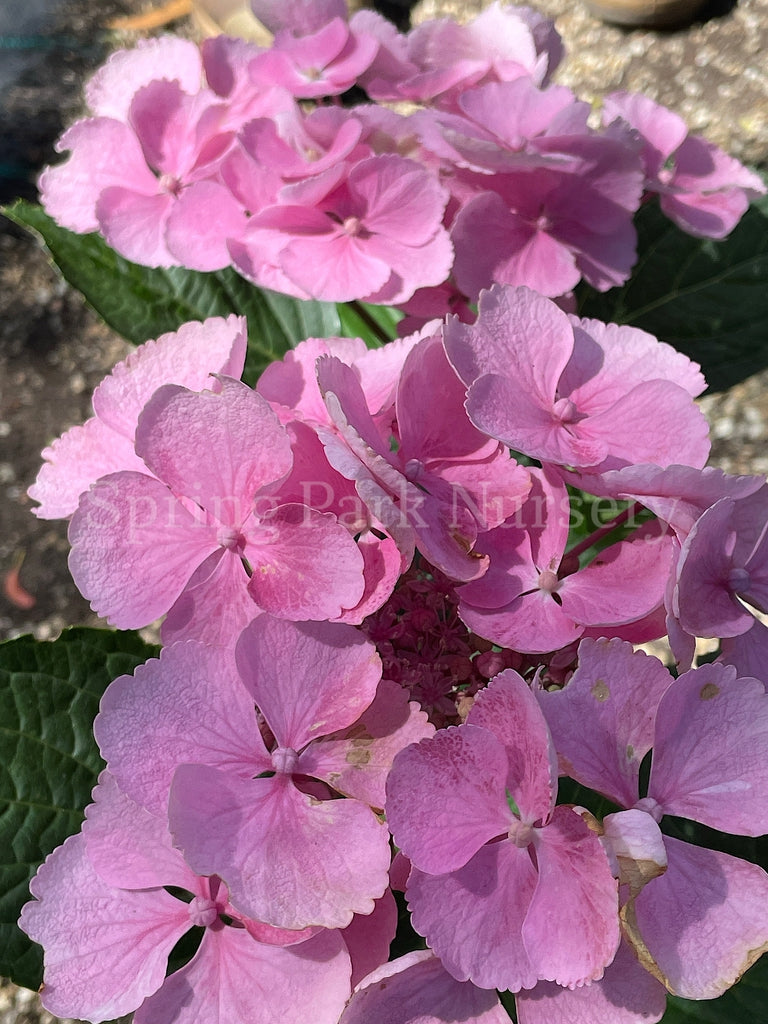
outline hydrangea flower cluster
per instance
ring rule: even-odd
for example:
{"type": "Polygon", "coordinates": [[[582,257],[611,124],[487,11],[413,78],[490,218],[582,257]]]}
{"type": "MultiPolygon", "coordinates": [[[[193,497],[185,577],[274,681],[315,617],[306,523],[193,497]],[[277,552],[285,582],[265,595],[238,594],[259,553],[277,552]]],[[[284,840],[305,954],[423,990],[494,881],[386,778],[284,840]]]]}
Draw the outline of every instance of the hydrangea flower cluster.
{"type": "Polygon", "coordinates": [[[427,998],[426,1019],[445,1022],[445,1007],[466,1002],[472,1022],[505,1019],[495,989],[514,992],[524,1022],[659,1020],[667,992],[710,999],[731,985],[768,944],[768,876],[756,865],[687,844],[659,827],[671,814],[743,835],[764,834],[768,721],[764,684],[738,646],[725,649],[721,663],[686,671],[680,678],[630,645],[669,632],[684,668],[692,638],[707,630],[740,636],[757,628],[738,597],[760,602],[766,483],[704,468],[709,448],[705,423],[693,400],[705,383],[690,360],[639,330],[575,318],[530,289],[497,285],[482,294],[474,324],[453,317],[375,351],[356,339],[308,339],[266,370],[254,390],[240,382],[245,324],[236,317],[191,324],[138,348],[94,392],[94,418],[53,443],[32,492],[44,518],[71,514],[72,575],[92,606],[117,626],[138,628],[165,614],[161,657],[110,684],[94,729],[107,766],[82,830],[42,866],[20,923],[46,949],[46,1004],[56,1013],[100,1021],[134,1009],[138,1019],[257,1021],[336,1021],[408,1019],[427,998]],[[558,802],[558,771],[624,808],[599,820],[584,808],[558,802]],[[393,891],[404,890],[413,931],[428,947],[386,964],[397,921],[393,891]],[[574,546],[572,518],[587,494],[613,503],[616,515],[574,546]],[[187,931],[202,937],[193,957],[165,973],[169,955],[187,931]],[[640,763],[652,751],[648,787],[640,783],[640,763]],[[83,958],[97,965],[98,981],[81,973],[83,958]]]}
{"type": "Polygon", "coordinates": [[[467,27],[437,21],[403,37],[369,11],[348,19],[340,0],[253,1],[276,38],[270,51],[227,39],[196,47],[167,39],[113,57],[89,85],[93,117],[64,136],[71,159],[43,176],[48,208],[75,230],[99,229],[126,255],[211,269],[232,259],[252,280],[299,295],[404,302],[442,314],[377,350],[351,338],[308,338],[266,369],[253,389],[242,382],[247,324],[237,316],[187,324],[134,350],[93,392],[93,417],[52,443],[31,493],[41,518],[70,518],[71,574],[94,610],[119,628],[138,629],[161,619],[162,653],[107,687],[93,731],[106,764],[81,830],[50,855],[36,875],[19,924],[45,951],[44,1003],[53,1013],[100,1022],[133,1012],[136,1024],[449,1024],[504,1024],[512,995],[520,1024],[652,1024],[663,1016],[668,992],[694,1000],[718,997],[768,948],[768,874],[753,863],[691,843],[679,819],[747,837],[768,833],[767,630],[751,612],[764,610],[768,484],[707,468],[708,428],[694,400],[707,386],[697,364],[643,331],[570,315],[555,301],[583,276],[601,288],[627,277],[635,242],[630,218],[646,188],[691,230],[717,235],[734,223],[755,180],[637,99],[614,97],[601,133],[567,91],[546,85],[561,51],[550,23],[523,8],[492,7],[467,27]],[[303,105],[358,84],[375,100],[410,99],[423,107],[407,118],[380,106],[303,105]],[[692,668],[696,636],[726,637],[718,663],[692,668]],[[634,645],[669,635],[680,677],[634,645]]]}
{"type": "Polygon", "coordinates": [[[345,1],[300,3],[254,0],[254,12],[275,35],[269,49],[222,37],[197,45],[177,38],[159,38],[113,55],[86,88],[91,115],[70,127],[58,145],[71,156],[42,175],[43,205],[60,224],[77,232],[100,231],[112,247],[131,260],[152,267],[184,266],[208,272],[230,266],[256,284],[302,298],[342,301],[357,299],[400,306],[422,322],[449,307],[469,319],[469,304],[494,283],[528,286],[552,298],[568,294],[582,278],[601,291],[626,281],[637,256],[633,215],[648,196],[659,194],[662,210],[686,232],[721,239],[735,226],[751,198],[765,190],[760,178],[701,138],[689,134],[679,117],[645,97],[616,92],[605,100],[602,128],[589,123],[590,105],[550,81],[563,53],[554,25],[529,8],[494,3],[464,27],[448,19],[427,22],[404,35],[374,11],[362,10],[348,18],[345,1]]]}

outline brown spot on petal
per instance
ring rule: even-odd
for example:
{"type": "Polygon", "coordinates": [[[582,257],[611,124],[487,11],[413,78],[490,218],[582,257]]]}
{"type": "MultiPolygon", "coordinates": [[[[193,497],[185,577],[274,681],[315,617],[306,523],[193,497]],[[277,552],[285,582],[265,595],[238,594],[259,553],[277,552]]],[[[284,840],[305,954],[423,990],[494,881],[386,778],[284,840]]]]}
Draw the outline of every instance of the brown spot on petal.
{"type": "Polygon", "coordinates": [[[583,807],[578,807],[574,806],[574,810],[583,820],[591,832],[598,836],[604,835],[605,830],[601,822],[589,811],[583,807]]]}
{"type": "Polygon", "coordinates": [[[637,923],[633,898],[620,909],[619,915],[624,937],[633,950],[641,966],[660,982],[668,991],[672,991],[670,984],[648,949],[640,933],[637,923]]]}
{"type": "Polygon", "coordinates": [[[610,696],[610,691],[605,681],[598,679],[594,684],[590,691],[598,702],[605,702],[610,696]]]}
{"type": "Polygon", "coordinates": [[[712,699],[718,695],[720,691],[718,686],[713,683],[706,683],[701,689],[699,694],[700,700],[707,701],[712,699]]]}
{"type": "Polygon", "coordinates": [[[667,866],[650,859],[638,860],[630,857],[616,856],[620,874],[619,880],[620,884],[629,886],[631,898],[636,897],[647,883],[653,879],[665,873],[667,866]]]}
{"type": "Polygon", "coordinates": [[[369,763],[371,759],[371,750],[364,746],[356,746],[347,752],[345,761],[352,766],[359,768],[369,763]]]}

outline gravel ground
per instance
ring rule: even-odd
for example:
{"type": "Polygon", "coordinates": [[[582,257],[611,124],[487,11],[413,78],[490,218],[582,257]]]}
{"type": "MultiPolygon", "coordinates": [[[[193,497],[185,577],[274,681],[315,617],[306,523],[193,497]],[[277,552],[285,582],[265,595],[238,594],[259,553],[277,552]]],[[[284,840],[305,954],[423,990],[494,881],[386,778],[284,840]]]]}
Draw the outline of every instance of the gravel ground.
{"type": "MultiPolygon", "coordinates": [[[[37,473],[40,449],[63,430],[89,415],[91,389],[128,349],[54,273],[39,246],[0,217],[0,575],[7,583],[0,597],[0,639],[31,632],[42,639],[54,637],[65,624],[95,624],[96,620],[68,578],[66,525],[36,520],[25,492],[37,473]]],[[[679,31],[627,31],[596,21],[581,2],[537,0],[537,7],[556,20],[569,54],[557,78],[591,101],[617,87],[643,91],[681,113],[691,126],[745,161],[768,168],[768,0],[710,3],[696,23],[679,31]]],[[[127,44],[132,37],[104,31],[111,16],[145,9],[142,0],[50,0],[56,8],[49,22],[23,30],[45,34],[37,51],[25,52],[26,66],[0,94],[0,199],[7,202],[17,195],[34,196],[34,170],[53,158],[52,142],[65,125],[81,113],[81,80],[111,47],[127,44]]],[[[768,472],[768,375],[755,376],[720,395],[705,396],[701,403],[712,424],[714,462],[730,472],[768,472]]],[[[0,1024],[49,1024],[54,1020],[29,992],[0,984],[0,1024]]],[[[413,9],[413,22],[448,13],[466,19],[486,5],[480,0],[424,0],[413,9]]],[[[3,60],[10,45],[0,15],[0,77],[11,66],[3,60]]],[[[3,0],[9,7],[26,8],[21,0],[3,0]]],[[[188,34],[189,23],[177,23],[176,27],[188,34]]]]}

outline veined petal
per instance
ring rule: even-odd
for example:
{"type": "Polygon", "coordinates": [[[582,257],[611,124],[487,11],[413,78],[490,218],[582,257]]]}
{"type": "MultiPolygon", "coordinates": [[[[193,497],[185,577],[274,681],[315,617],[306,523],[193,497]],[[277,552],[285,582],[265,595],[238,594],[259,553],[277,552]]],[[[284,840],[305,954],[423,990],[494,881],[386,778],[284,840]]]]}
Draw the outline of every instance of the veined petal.
{"type": "Polygon", "coordinates": [[[102,698],[94,729],[101,750],[121,788],[150,812],[164,817],[167,812],[168,793],[174,773],[179,764],[203,764],[219,767],[246,779],[273,768],[257,726],[253,701],[237,675],[230,651],[189,640],[163,649],[159,659],[152,659],[137,668],[134,676],[122,675],[112,682],[102,698]]]}
{"type": "Polygon", "coordinates": [[[419,869],[440,875],[464,866],[485,842],[506,833],[514,820],[506,800],[507,757],[502,743],[487,729],[470,725],[439,730],[434,736],[404,749],[396,758],[387,783],[387,819],[396,843],[419,869]]]}
{"type": "Polygon", "coordinates": [[[523,942],[540,979],[571,987],[600,978],[605,968],[613,959],[619,944],[618,889],[605,852],[599,840],[573,808],[562,805],[556,808],[550,821],[543,829],[537,830],[535,847],[538,864],[538,882],[523,925],[523,942]]]}
{"type": "Polygon", "coordinates": [[[159,991],[144,1002],[134,1016],[135,1024],[152,1024],[159,1020],[172,1021],[176,1024],[233,1024],[247,1021],[252,1024],[304,1024],[310,1014],[313,1024],[335,1024],[349,993],[349,957],[338,932],[326,931],[300,944],[284,947],[259,943],[245,929],[226,926],[220,929],[206,928],[200,947],[189,963],[166,979],[159,991]]]}
{"type": "Polygon", "coordinates": [[[219,547],[215,529],[196,518],[184,508],[164,484],[152,477],[135,472],[119,472],[102,478],[84,495],[70,525],[69,537],[72,548],[69,558],[70,570],[77,586],[95,610],[119,628],[139,628],[152,622],[171,607],[198,566],[219,547]]]}
{"type": "Polygon", "coordinates": [[[507,758],[506,786],[519,809],[523,822],[530,824],[548,820],[554,807],[557,791],[557,759],[545,718],[532,692],[520,675],[510,668],[497,675],[478,695],[466,722],[488,729],[504,746],[507,758]]]}
{"type": "Polygon", "coordinates": [[[450,874],[428,875],[415,869],[411,871],[406,892],[415,931],[424,936],[447,970],[458,981],[470,980],[480,987],[518,991],[522,988],[532,988],[538,980],[537,972],[528,955],[522,937],[523,924],[537,881],[537,873],[527,850],[507,841],[484,845],[463,868],[450,874]]]}
{"type": "Polygon", "coordinates": [[[735,983],[768,947],[768,874],[756,865],[717,851],[705,849],[665,836],[668,861],[667,871],[644,887],[637,898],[622,910],[623,922],[641,963],[665,984],[672,993],[690,999],[714,999],[735,983]]]}
{"type": "Polygon", "coordinates": [[[243,633],[236,647],[237,666],[245,687],[263,714],[279,745],[299,751],[312,741],[350,727],[373,701],[381,675],[381,662],[373,644],[354,627],[344,624],[321,622],[294,623],[263,615],[252,623],[243,633]]]}
{"type": "Polygon", "coordinates": [[[193,869],[202,874],[217,874],[228,884],[232,905],[252,918],[280,928],[297,929],[313,925],[335,928],[347,926],[355,913],[370,913],[387,886],[390,855],[387,831],[369,808],[354,800],[332,800],[321,802],[298,791],[288,778],[244,780],[218,769],[189,764],[178,767],[171,789],[169,816],[172,835],[193,869]]]}

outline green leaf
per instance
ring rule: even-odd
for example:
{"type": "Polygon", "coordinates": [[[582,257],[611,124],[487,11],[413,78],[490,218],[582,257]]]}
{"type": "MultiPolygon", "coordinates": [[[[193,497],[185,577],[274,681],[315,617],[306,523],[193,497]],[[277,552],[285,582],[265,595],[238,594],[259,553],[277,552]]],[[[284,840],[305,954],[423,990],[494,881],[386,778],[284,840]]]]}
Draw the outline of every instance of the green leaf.
{"type": "Polygon", "coordinates": [[[181,268],[149,268],[133,264],[119,255],[96,233],[80,235],[58,226],[39,206],[20,200],[3,211],[15,223],[33,229],[41,236],[53,260],[66,280],[77,289],[112,328],[135,344],[177,329],[184,322],[235,313],[248,318],[248,353],[244,378],[251,385],[265,367],[307,336],[323,337],[340,334],[340,320],[335,304],[299,300],[254,286],[230,268],[212,273],[204,273],[181,268]]]}
{"type": "Polygon", "coordinates": [[[763,956],[741,979],[737,984],[716,1000],[695,1001],[669,996],[666,1010],[661,1024],[742,1024],[768,1021],[768,957],[763,956]]]}
{"type": "Polygon", "coordinates": [[[764,326],[768,320],[768,204],[756,202],[726,240],[718,242],[686,235],[662,214],[656,201],[643,206],[636,219],[639,258],[628,284],[601,294],[586,286],[579,289],[579,315],[635,326],[651,333],[700,363],[711,390],[723,390],[768,366],[768,335],[764,326]]]}
{"type": "Polygon", "coordinates": [[[42,973],[41,950],[15,925],[21,908],[29,898],[28,882],[47,855],[78,829],[103,763],[91,731],[102,693],[111,680],[134,669],[158,651],[133,633],[78,628],[67,630],[54,642],[41,642],[27,636],[0,644],[0,852],[0,973],[22,986],[38,989],[42,973]]]}
{"type": "Polygon", "coordinates": [[[353,302],[337,305],[341,326],[342,336],[362,338],[369,348],[378,348],[387,340],[395,339],[397,332],[397,325],[403,317],[402,312],[392,307],[378,306],[360,302],[353,302]]]}

